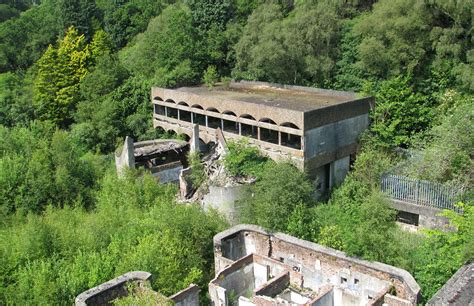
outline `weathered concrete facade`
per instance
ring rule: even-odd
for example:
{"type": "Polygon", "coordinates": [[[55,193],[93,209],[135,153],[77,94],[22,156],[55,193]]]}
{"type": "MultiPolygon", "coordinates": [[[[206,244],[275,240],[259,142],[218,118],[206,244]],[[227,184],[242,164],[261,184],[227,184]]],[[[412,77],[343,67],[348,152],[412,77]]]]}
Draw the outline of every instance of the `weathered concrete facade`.
{"type": "Polygon", "coordinates": [[[416,305],[419,299],[420,288],[414,279],[407,271],[377,262],[370,262],[350,257],[341,252],[279,233],[272,234],[259,227],[251,225],[239,225],[214,236],[215,268],[216,276],[209,285],[209,291],[213,305],[358,305],[416,305]]]}
{"type": "Polygon", "coordinates": [[[349,156],[355,152],[359,135],[368,127],[369,121],[368,113],[373,98],[357,98],[354,93],[256,82],[241,82],[233,82],[227,87],[217,85],[212,91],[204,87],[187,87],[175,89],[152,88],[151,97],[154,107],[154,126],[192,137],[194,125],[198,125],[200,139],[203,143],[216,142],[216,129],[220,127],[226,139],[237,139],[248,136],[250,144],[257,146],[263,153],[275,160],[292,160],[300,169],[308,172],[310,177],[318,178],[320,182],[325,181],[320,187],[323,189],[341,181],[348,169],[349,156]],[[334,161],[340,161],[338,165],[334,165],[334,161]]]}
{"type": "MultiPolygon", "coordinates": [[[[142,290],[150,290],[147,286],[152,275],[150,273],[141,271],[133,271],[122,275],[88,290],[82,293],[75,298],[75,306],[87,306],[110,305],[117,299],[129,295],[128,285],[134,284],[142,290]]],[[[165,298],[169,304],[177,306],[199,306],[199,294],[200,290],[198,286],[191,283],[188,287],[170,297],[165,298]]]]}

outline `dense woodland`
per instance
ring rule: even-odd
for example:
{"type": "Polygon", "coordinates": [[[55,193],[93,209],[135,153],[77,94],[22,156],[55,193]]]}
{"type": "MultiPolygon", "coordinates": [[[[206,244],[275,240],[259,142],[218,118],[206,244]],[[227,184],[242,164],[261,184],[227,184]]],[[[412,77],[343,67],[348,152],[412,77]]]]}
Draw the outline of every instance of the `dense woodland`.
{"type": "MultiPolygon", "coordinates": [[[[232,143],[224,164],[231,175],[257,177],[250,196],[242,201],[242,220],[342,250],[354,256],[383,262],[409,270],[422,287],[423,301],[429,299],[463,263],[474,260],[474,209],[472,205],[474,134],[474,75],[473,0],[113,0],[3,0],[0,5],[0,304],[39,305],[71,303],[78,293],[130,270],[144,270],[154,274],[153,287],[167,296],[187,286],[191,281],[201,286],[204,301],[207,283],[213,275],[212,236],[229,225],[214,212],[204,212],[197,206],[176,204],[176,187],[156,184],[151,176],[130,172],[125,179],[116,178],[112,153],[127,134],[138,140],[177,137],[152,128],[149,92],[152,85],[171,87],[243,79],[356,91],[376,98],[377,106],[371,113],[372,126],[362,138],[360,152],[349,176],[340,188],[334,190],[327,201],[314,201],[312,181],[290,164],[270,162],[243,143],[232,143]],[[434,181],[465,191],[464,215],[446,212],[457,232],[428,231],[408,234],[395,224],[395,213],[378,190],[380,174],[404,162],[404,175],[434,181]]],[[[199,159],[192,155],[192,162],[199,170],[199,159]]],[[[195,183],[203,183],[202,177],[195,177],[195,183]]]]}

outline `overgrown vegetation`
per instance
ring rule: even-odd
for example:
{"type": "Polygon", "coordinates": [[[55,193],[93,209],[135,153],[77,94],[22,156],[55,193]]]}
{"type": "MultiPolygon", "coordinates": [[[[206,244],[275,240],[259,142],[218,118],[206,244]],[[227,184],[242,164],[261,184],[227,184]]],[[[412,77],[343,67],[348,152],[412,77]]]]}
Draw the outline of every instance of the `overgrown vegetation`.
{"type": "Polygon", "coordinates": [[[434,232],[414,235],[402,232],[394,225],[393,212],[378,192],[378,176],[400,162],[393,149],[402,148],[416,153],[403,174],[444,183],[472,194],[474,57],[472,31],[472,1],[365,0],[359,1],[204,0],[116,1],[94,0],[7,0],[0,4],[0,291],[0,304],[46,304],[69,303],[82,291],[130,270],[146,270],[157,276],[152,287],[166,294],[182,289],[192,280],[204,287],[212,274],[212,235],[226,226],[219,217],[201,212],[197,207],[174,206],[174,189],[155,184],[149,176],[138,179],[132,175],[120,182],[110,172],[110,155],[126,135],[141,140],[171,135],[152,127],[149,94],[151,85],[174,87],[204,82],[211,88],[219,78],[227,84],[230,77],[364,92],[376,96],[377,104],[371,115],[373,123],[364,140],[354,170],[327,203],[313,203],[313,187],[303,174],[289,164],[268,163],[253,149],[241,143],[230,143],[225,165],[231,175],[256,177],[257,181],[245,203],[244,220],[343,250],[353,255],[397,265],[410,271],[421,285],[425,300],[464,262],[472,259],[472,203],[466,203],[464,216],[451,216],[459,231],[446,233],[434,232]]]}

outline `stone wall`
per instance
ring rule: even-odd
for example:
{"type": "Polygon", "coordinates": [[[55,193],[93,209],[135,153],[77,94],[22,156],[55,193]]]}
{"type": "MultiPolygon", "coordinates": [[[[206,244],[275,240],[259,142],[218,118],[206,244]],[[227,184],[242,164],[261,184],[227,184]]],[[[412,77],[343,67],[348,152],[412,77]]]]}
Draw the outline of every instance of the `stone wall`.
{"type": "Polygon", "coordinates": [[[100,305],[104,305],[108,304],[115,299],[129,295],[127,287],[130,284],[136,284],[140,287],[144,287],[151,277],[151,273],[140,271],[132,271],[134,272],[129,272],[84,292],[77,296],[75,300],[75,306],[100,305]]]}

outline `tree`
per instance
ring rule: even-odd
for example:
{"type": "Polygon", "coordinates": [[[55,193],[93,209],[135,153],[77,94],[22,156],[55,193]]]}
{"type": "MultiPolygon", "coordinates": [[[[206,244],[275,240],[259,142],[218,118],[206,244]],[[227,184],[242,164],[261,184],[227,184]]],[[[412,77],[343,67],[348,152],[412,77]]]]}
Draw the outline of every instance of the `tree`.
{"type": "Polygon", "coordinates": [[[196,57],[198,45],[196,39],[196,30],[193,25],[191,13],[189,9],[183,5],[171,5],[165,9],[161,15],[151,20],[146,31],[138,36],[134,45],[127,48],[121,52],[121,58],[125,66],[131,71],[138,75],[141,75],[147,78],[155,78],[155,84],[163,86],[177,86],[192,83],[202,70],[198,69],[199,63],[195,61],[196,57]]]}
{"type": "Polygon", "coordinates": [[[397,146],[401,146],[405,147],[409,145],[415,135],[426,130],[431,124],[433,117],[433,101],[422,95],[414,91],[410,76],[400,76],[378,83],[380,84],[367,82],[364,86],[364,91],[369,94],[374,96],[376,100],[376,105],[374,110],[371,114],[373,122],[369,130],[376,136],[373,140],[379,145],[388,148],[397,146]]]}
{"type": "Polygon", "coordinates": [[[374,4],[372,12],[363,16],[354,27],[354,33],[362,39],[358,47],[358,60],[357,64],[361,70],[380,78],[388,78],[403,74],[418,73],[427,61],[427,51],[430,45],[429,36],[432,22],[432,18],[424,1],[412,0],[402,0],[390,1],[384,0],[374,4]]]}
{"type": "Polygon", "coordinates": [[[84,35],[79,35],[77,31],[72,27],[67,30],[65,37],[59,43],[57,49],[50,45],[46,51],[37,63],[38,71],[34,84],[34,101],[39,118],[46,120],[50,120],[59,126],[66,127],[72,123],[72,114],[80,97],[80,81],[86,76],[93,57],[89,45],[86,44],[84,35]]]}
{"type": "Polygon", "coordinates": [[[242,222],[260,225],[271,230],[280,231],[286,230],[290,214],[298,204],[310,205],[313,189],[311,183],[306,179],[305,175],[289,163],[270,163],[264,169],[260,180],[250,189],[253,196],[249,195],[246,199],[242,200],[242,222]]]}

